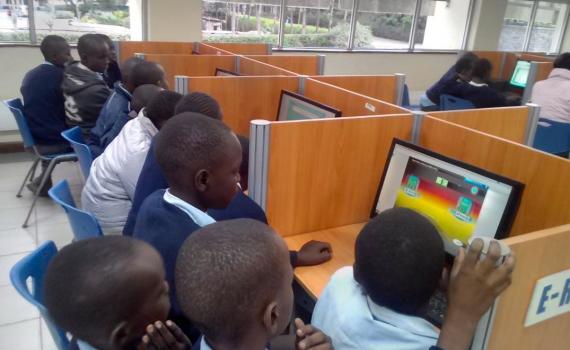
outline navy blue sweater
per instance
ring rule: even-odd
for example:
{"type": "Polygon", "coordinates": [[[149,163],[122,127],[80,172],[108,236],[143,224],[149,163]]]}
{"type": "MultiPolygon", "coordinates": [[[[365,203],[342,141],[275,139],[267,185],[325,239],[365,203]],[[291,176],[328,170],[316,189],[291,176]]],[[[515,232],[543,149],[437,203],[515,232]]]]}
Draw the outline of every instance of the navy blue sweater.
{"type": "Polygon", "coordinates": [[[441,97],[443,87],[449,82],[457,79],[457,75],[455,71],[456,68],[454,64],[441,78],[426,91],[426,96],[435,104],[440,105],[440,95],[441,97]]]}
{"type": "Polygon", "coordinates": [[[66,144],[68,143],[62,138],[60,133],[68,128],[65,121],[64,99],[61,87],[64,71],[63,67],[59,67],[51,64],[46,63],[38,66],[27,73],[24,77],[20,91],[23,97],[24,109],[23,111],[30,128],[32,134],[36,142],[43,145],[66,144]]]}
{"type": "Polygon", "coordinates": [[[460,81],[459,80],[444,85],[441,91],[441,94],[446,94],[464,99],[470,101],[477,108],[485,108],[502,107],[507,106],[507,102],[504,96],[499,93],[488,86],[474,86],[466,82],[460,81]]]}

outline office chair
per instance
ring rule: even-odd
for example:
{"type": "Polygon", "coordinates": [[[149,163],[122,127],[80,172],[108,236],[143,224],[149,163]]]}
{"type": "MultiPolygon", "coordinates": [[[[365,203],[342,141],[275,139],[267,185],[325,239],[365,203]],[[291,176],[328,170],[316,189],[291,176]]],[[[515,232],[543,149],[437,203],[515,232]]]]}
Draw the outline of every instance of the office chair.
{"type": "Polygon", "coordinates": [[[534,148],[553,154],[567,157],[570,150],[570,123],[566,123],[558,122],[542,118],[541,117],[538,123],[533,146],[534,148]]]}
{"type": "Polygon", "coordinates": [[[444,111],[453,110],[459,110],[472,109],[476,108],[473,103],[467,100],[444,94],[440,96],[440,110],[444,111]]]}

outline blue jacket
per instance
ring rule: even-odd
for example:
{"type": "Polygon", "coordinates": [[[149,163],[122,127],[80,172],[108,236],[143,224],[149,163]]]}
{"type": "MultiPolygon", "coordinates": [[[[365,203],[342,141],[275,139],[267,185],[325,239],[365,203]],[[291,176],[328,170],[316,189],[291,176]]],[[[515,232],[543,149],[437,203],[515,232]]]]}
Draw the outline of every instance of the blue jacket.
{"type": "Polygon", "coordinates": [[[448,83],[457,79],[457,75],[455,71],[455,63],[439,80],[426,91],[426,96],[435,104],[440,105],[440,97],[442,93],[441,91],[444,86],[448,83]]]}
{"type": "Polygon", "coordinates": [[[67,144],[60,133],[67,129],[64,105],[64,99],[61,86],[63,80],[64,68],[48,63],[44,63],[29,71],[24,77],[20,91],[23,97],[24,110],[23,111],[33,136],[36,142],[43,145],[67,144]]]}
{"type": "Polygon", "coordinates": [[[484,108],[503,107],[508,105],[505,97],[495,90],[487,86],[474,86],[468,83],[461,81],[454,81],[444,85],[441,91],[441,94],[446,94],[467,100],[473,103],[476,108],[484,108]]]}
{"type": "Polygon", "coordinates": [[[128,115],[130,111],[131,93],[126,90],[122,84],[118,83],[114,86],[114,91],[109,97],[105,103],[97,119],[95,127],[91,129],[89,144],[91,150],[94,158],[98,157],[119,133],[124,125],[129,119],[128,115]],[[120,127],[115,126],[120,122],[120,127]]]}

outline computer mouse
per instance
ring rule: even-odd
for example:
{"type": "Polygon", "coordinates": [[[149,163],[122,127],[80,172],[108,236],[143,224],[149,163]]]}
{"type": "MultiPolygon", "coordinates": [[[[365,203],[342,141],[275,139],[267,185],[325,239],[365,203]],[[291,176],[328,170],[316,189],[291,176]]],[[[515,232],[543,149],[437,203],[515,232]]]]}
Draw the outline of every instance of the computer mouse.
{"type": "Polygon", "coordinates": [[[499,243],[500,248],[501,252],[501,256],[496,264],[501,265],[511,253],[511,250],[509,246],[501,241],[497,240],[493,238],[481,236],[476,236],[470,238],[468,242],[470,246],[475,239],[479,239],[483,241],[484,244],[481,253],[481,260],[483,260],[486,256],[492,241],[499,243]]]}

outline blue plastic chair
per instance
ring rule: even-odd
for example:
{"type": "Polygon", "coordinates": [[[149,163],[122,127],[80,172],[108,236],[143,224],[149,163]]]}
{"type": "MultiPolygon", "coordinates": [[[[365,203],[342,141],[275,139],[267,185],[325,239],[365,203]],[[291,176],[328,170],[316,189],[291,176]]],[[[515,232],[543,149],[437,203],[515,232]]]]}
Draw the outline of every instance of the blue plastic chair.
{"type": "Polygon", "coordinates": [[[41,154],[36,147],[36,143],[31,132],[23,112],[23,106],[20,98],[13,99],[4,101],[4,103],[12,113],[17,123],[25,148],[30,151],[35,155],[35,159],[22,184],[17,194],[18,199],[20,196],[27,180],[32,181],[39,161],[49,161],[49,164],[34,195],[33,201],[23,225],[24,228],[26,228],[32,212],[36,204],[40,191],[44,186],[50,177],[56,165],[63,162],[76,161],[77,159],[74,153],[41,154]]]}
{"type": "Polygon", "coordinates": [[[440,95],[440,110],[444,111],[451,110],[457,110],[474,109],[476,108],[473,103],[467,100],[456,97],[449,95],[440,95]]]}
{"type": "Polygon", "coordinates": [[[78,159],[80,166],[82,172],[85,179],[89,176],[91,165],[93,161],[92,153],[89,147],[85,142],[82,131],[80,127],[77,126],[70,129],[66,130],[61,133],[62,137],[68,141],[73,149],[78,159]]]}
{"type": "Polygon", "coordinates": [[[69,185],[67,180],[62,180],[51,188],[48,192],[53,201],[62,206],[68,217],[74,236],[75,241],[104,235],[96,218],[90,213],[81,210],[77,208],[70,191],[69,185]]]}
{"type": "Polygon", "coordinates": [[[49,263],[53,257],[57,254],[57,248],[53,241],[47,241],[27,256],[22,259],[13,266],[10,272],[11,283],[19,294],[30,303],[37,308],[44,319],[49,330],[56,345],[59,350],[68,350],[70,342],[65,332],[52,322],[44,305],[43,296],[44,277],[49,263]],[[31,291],[28,287],[27,281],[31,278],[31,291]]]}
{"type": "Polygon", "coordinates": [[[533,147],[542,151],[558,155],[567,156],[570,151],[570,123],[563,123],[541,118],[537,126],[533,147]]]}

